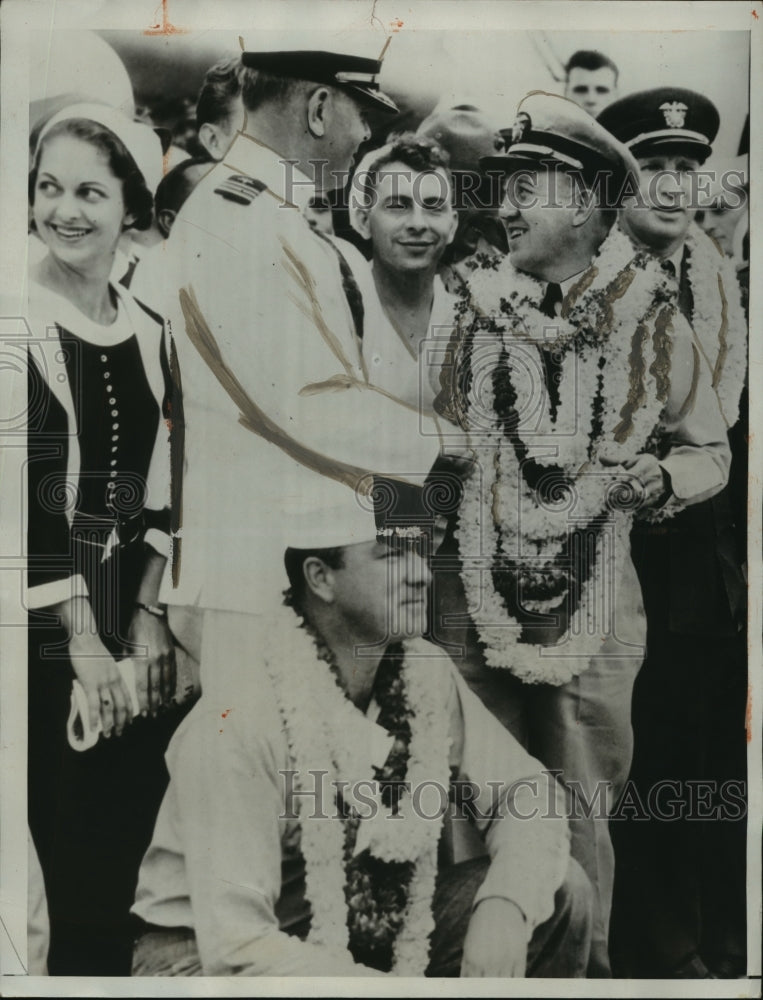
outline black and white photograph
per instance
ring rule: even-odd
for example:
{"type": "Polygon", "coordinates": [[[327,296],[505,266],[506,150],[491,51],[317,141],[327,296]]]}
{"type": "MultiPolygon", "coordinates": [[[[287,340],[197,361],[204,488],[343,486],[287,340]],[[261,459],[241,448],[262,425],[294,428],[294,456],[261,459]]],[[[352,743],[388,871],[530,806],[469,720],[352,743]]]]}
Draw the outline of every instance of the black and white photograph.
{"type": "Polygon", "coordinates": [[[761,176],[762,3],[422,1],[197,1],[5,0],[1,15],[0,518],[0,988],[5,996],[481,995],[485,996],[761,996],[763,509],[756,373],[763,362],[756,207],[761,176]]]}

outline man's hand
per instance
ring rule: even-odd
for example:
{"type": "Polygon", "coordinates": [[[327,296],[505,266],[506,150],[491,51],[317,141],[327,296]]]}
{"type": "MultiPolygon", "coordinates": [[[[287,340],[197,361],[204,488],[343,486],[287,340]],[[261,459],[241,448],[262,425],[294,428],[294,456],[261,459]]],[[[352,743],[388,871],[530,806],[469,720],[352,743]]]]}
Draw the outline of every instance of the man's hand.
{"type": "MultiPolygon", "coordinates": [[[[621,466],[629,475],[623,478],[627,481],[635,478],[639,482],[643,490],[643,506],[650,507],[657,505],[664,497],[670,486],[669,482],[662,468],[654,455],[645,453],[623,462],[621,466]]],[[[616,464],[601,458],[601,464],[606,466],[616,464]]]]}
{"type": "Polygon", "coordinates": [[[640,481],[645,494],[643,506],[650,507],[657,505],[664,496],[669,486],[662,468],[654,455],[645,453],[623,463],[623,468],[627,470],[630,475],[635,477],[640,481]]]}
{"type": "Polygon", "coordinates": [[[136,608],[130,626],[128,638],[131,647],[140,646],[147,647],[147,658],[137,654],[132,658],[135,665],[136,685],[140,711],[146,713],[156,714],[161,705],[169,705],[175,694],[176,682],[176,662],[174,645],[167,621],[141,608],[136,608]]]}
{"type": "Polygon", "coordinates": [[[489,897],[478,904],[470,920],[464,943],[461,973],[461,977],[524,977],[526,973],[527,941],[526,921],[522,911],[511,901],[497,897],[489,897]]]}

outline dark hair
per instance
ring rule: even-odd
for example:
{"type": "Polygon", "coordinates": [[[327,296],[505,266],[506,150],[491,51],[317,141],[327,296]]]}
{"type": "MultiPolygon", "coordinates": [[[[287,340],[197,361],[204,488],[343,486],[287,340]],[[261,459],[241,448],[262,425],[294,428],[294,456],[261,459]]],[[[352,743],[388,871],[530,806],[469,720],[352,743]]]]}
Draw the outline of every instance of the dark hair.
{"type": "Polygon", "coordinates": [[[362,192],[372,200],[371,191],[378,181],[378,175],[384,167],[393,162],[399,162],[417,172],[432,171],[439,169],[444,170],[452,185],[452,175],[449,168],[450,156],[435,140],[410,133],[402,133],[394,137],[389,149],[379,153],[379,157],[373,160],[359,181],[362,192]]]}
{"type": "Polygon", "coordinates": [[[274,74],[248,67],[242,67],[241,76],[241,94],[245,109],[252,112],[267,102],[280,102],[300,90],[311,90],[320,85],[311,82],[274,74]]]}
{"type": "Polygon", "coordinates": [[[153,197],[146,184],[145,180],[134,159],[120,139],[109,129],[97,122],[83,118],[73,118],[64,120],[53,126],[39,142],[29,177],[29,194],[30,204],[34,205],[36,184],[42,150],[51,139],[66,135],[88,143],[106,155],[110,169],[116,178],[122,182],[123,196],[126,213],[134,215],[134,221],[123,228],[148,229],[152,222],[153,197]]]}
{"type": "Polygon", "coordinates": [[[309,558],[318,558],[332,569],[341,569],[344,565],[344,558],[345,546],[315,549],[307,549],[287,548],[284,557],[284,563],[290,587],[284,593],[284,603],[294,609],[297,614],[304,617],[304,611],[306,592],[306,583],[303,569],[305,561],[309,558]]]}
{"type": "Polygon", "coordinates": [[[446,150],[433,139],[410,132],[397,135],[392,142],[389,151],[373,161],[369,168],[369,174],[373,175],[386,165],[392,162],[400,162],[418,171],[442,169],[449,173],[450,157],[446,150]]]}
{"type": "Polygon", "coordinates": [[[191,157],[178,164],[163,177],[157,188],[154,201],[157,224],[163,230],[159,217],[161,212],[165,210],[178,212],[196,184],[187,177],[187,172],[190,168],[198,166],[207,166],[211,169],[214,165],[215,161],[208,157],[191,157]]]}
{"type": "Polygon", "coordinates": [[[212,124],[225,123],[230,119],[233,102],[242,92],[243,79],[248,71],[242,64],[239,56],[232,56],[219,61],[207,71],[199,95],[196,107],[196,121],[198,127],[206,123],[212,124]]]}
{"type": "Polygon", "coordinates": [[[320,83],[291,77],[244,66],[238,56],[225,58],[207,72],[197,104],[197,126],[207,122],[215,124],[224,121],[230,114],[232,101],[240,94],[246,111],[254,111],[266,103],[283,101],[300,91],[307,92],[319,87],[320,83]]]}
{"type": "Polygon", "coordinates": [[[565,72],[568,77],[571,70],[577,68],[593,71],[604,68],[608,68],[613,71],[615,78],[615,83],[617,83],[619,72],[617,65],[608,57],[602,53],[595,50],[579,50],[572,54],[565,67],[565,72]]]}

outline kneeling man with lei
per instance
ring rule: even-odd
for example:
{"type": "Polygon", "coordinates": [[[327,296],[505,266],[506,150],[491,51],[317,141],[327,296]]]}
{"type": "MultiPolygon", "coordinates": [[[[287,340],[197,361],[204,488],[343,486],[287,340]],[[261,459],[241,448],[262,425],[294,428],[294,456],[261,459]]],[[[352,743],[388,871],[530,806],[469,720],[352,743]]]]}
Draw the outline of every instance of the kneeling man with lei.
{"type": "Polygon", "coordinates": [[[222,690],[203,697],[178,731],[167,754],[171,780],[140,875],[134,911],[139,921],[133,975],[470,976],[582,977],[587,964],[591,930],[591,891],[586,877],[569,855],[568,829],[556,783],[471,693],[447,657],[425,640],[429,534],[417,523],[376,521],[368,500],[325,480],[304,519],[290,523],[285,562],[289,585],[284,603],[274,597],[270,640],[260,649],[247,637],[248,616],[230,614],[231,634],[252,654],[246,676],[231,677],[229,701],[222,690]]]}

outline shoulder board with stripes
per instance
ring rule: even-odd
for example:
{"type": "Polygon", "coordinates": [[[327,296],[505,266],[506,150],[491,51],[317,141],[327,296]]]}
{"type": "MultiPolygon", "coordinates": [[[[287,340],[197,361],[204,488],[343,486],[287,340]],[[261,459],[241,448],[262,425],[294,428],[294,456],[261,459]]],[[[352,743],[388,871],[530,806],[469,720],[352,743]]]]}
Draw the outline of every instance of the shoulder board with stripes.
{"type": "Polygon", "coordinates": [[[227,199],[243,205],[249,205],[268,185],[254,178],[243,175],[229,175],[215,190],[215,193],[220,195],[227,199]]]}

